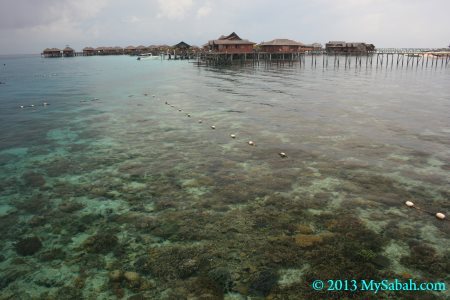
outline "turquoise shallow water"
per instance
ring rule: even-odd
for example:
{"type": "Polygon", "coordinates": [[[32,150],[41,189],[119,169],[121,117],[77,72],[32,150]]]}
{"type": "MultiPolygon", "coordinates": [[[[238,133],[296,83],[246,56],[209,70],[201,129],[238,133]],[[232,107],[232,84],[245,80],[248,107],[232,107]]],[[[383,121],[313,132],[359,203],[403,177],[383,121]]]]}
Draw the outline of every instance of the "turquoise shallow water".
{"type": "MultiPolygon", "coordinates": [[[[37,56],[0,57],[0,251],[0,299],[248,299],[322,299],[335,297],[361,299],[373,296],[368,292],[317,292],[310,285],[316,279],[352,279],[441,281],[450,286],[450,222],[437,220],[432,214],[439,212],[450,214],[450,72],[449,68],[407,69],[344,69],[300,67],[235,66],[224,68],[197,67],[185,61],[138,61],[129,57],[79,57],[67,59],[44,59],[37,56]],[[411,200],[423,210],[408,209],[403,203],[411,200]],[[279,152],[286,152],[287,158],[280,158],[279,152]]],[[[379,299],[445,299],[449,293],[414,292],[378,292],[379,299]]]]}

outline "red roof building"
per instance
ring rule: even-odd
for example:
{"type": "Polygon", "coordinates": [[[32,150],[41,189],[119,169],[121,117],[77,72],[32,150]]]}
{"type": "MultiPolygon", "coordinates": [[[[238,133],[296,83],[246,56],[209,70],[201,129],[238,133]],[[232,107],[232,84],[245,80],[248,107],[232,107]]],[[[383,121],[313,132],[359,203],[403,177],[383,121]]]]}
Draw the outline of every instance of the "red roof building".
{"type": "Polygon", "coordinates": [[[227,36],[222,36],[215,40],[211,40],[206,44],[203,47],[205,50],[218,53],[227,53],[231,54],[240,53],[248,53],[253,52],[253,47],[256,43],[250,41],[246,39],[242,39],[234,32],[227,36]]]}

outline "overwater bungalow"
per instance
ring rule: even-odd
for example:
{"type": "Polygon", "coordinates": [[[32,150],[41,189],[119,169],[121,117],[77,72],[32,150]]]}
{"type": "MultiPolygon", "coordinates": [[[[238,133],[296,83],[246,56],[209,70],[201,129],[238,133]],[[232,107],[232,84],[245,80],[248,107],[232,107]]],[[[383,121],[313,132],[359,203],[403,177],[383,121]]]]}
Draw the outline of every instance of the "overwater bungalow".
{"type": "Polygon", "coordinates": [[[137,54],[142,54],[148,52],[148,48],[147,47],[143,45],[140,45],[136,47],[136,50],[137,54]]]}
{"type": "Polygon", "coordinates": [[[323,48],[322,44],[318,43],[314,43],[310,45],[306,45],[308,46],[312,46],[310,47],[314,50],[322,50],[323,48]]]}
{"type": "Polygon", "coordinates": [[[326,44],[326,50],[328,54],[363,54],[375,51],[375,46],[372,44],[368,44],[360,42],[350,42],[350,43],[343,41],[331,41],[326,44]]]}
{"type": "Polygon", "coordinates": [[[133,46],[129,45],[131,46],[126,47],[124,50],[124,54],[131,55],[136,55],[137,53],[137,48],[133,46]]]}
{"type": "Polygon", "coordinates": [[[263,42],[259,44],[259,47],[262,52],[275,53],[294,53],[303,52],[310,49],[305,44],[288,39],[274,39],[274,40],[267,42],[263,42]]]}
{"type": "Polygon", "coordinates": [[[62,52],[63,52],[63,56],[66,57],[73,57],[75,56],[75,52],[73,48],[72,50],[72,48],[67,46],[68,47],[64,48],[62,52]]]}
{"type": "Polygon", "coordinates": [[[218,53],[227,53],[231,54],[240,53],[248,53],[253,52],[253,47],[256,43],[250,41],[246,39],[242,39],[234,32],[227,36],[221,36],[215,40],[211,40],[206,44],[202,47],[207,51],[218,53]]]}
{"type": "Polygon", "coordinates": [[[122,47],[116,46],[112,48],[113,54],[114,55],[123,55],[124,53],[124,49],[122,47]]]}
{"type": "Polygon", "coordinates": [[[183,41],[182,41],[177,44],[173,46],[172,47],[172,48],[180,50],[187,50],[191,48],[191,46],[183,41]]]}
{"type": "Polygon", "coordinates": [[[171,51],[171,47],[169,45],[163,44],[162,45],[158,45],[159,51],[162,53],[169,53],[171,51]]]}
{"type": "Polygon", "coordinates": [[[106,55],[114,55],[115,53],[115,51],[113,47],[103,47],[103,53],[101,54],[106,55]]]}
{"type": "Polygon", "coordinates": [[[156,45],[149,45],[147,48],[149,53],[152,53],[152,55],[158,55],[160,54],[159,47],[156,45]]]}
{"type": "Polygon", "coordinates": [[[95,49],[92,47],[85,47],[84,49],[83,47],[82,53],[83,51],[83,56],[91,56],[95,55],[95,49]]]}
{"type": "Polygon", "coordinates": [[[191,46],[183,41],[182,41],[177,44],[173,46],[172,47],[172,48],[177,56],[178,54],[183,60],[183,58],[187,58],[189,57],[189,53],[192,48],[191,46]]]}
{"type": "Polygon", "coordinates": [[[56,48],[47,48],[45,49],[44,49],[41,55],[42,55],[47,58],[52,57],[61,57],[62,55],[62,53],[60,49],[56,48]]]}
{"type": "Polygon", "coordinates": [[[98,55],[104,55],[105,53],[105,47],[98,47],[93,50],[95,50],[95,54],[98,55]]]}

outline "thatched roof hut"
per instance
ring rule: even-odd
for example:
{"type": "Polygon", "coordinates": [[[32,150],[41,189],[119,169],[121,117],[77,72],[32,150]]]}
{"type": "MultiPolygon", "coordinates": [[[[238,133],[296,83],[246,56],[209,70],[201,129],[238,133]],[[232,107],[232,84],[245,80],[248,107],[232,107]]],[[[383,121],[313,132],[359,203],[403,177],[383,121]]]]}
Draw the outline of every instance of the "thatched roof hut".
{"type": "Polygon", "coordinates": [[[172,47],[172,48],[177,49],[179,49],[186,50],[191,48],[191,46],[183,41],[182,41],[177,44],[173,46],[172,47]]]}
{"type": "Polygon", "coordinates": [[[134,46],[130,46],[132,45],[128,46],[124,49],[124,53],[127,54],[133,55],[131,54],[136,54],[137,50],[138,49],[134,46]]]}
{"type": "Polygon", "coordinates": [[[140,45],[136,47],[136,50],[138,54],[142,54],[148,52],[148,48],[147,47],[143,45],[140,45]]]}
{"type": "Polygon", "coordinates": [[[123,54],[124,50],[122,47],[116,46],[112,49],[114,49],[115,54],[120,55],[118,54],[123,54]]]}
{"type": "Polygon", "coordinates": [[[106,47],[99,46],[101,47],[97,47],[94,49],[95,53],[95,54],[100,55],[106,54],[105,53],[105,51],[106,47]]]}
{"type": "Polygon", "coordinates": [[[66,57],[71,57],[75,56],[75,50],[72,48],[67,46],[67,47],[64,48],[62,52],[63,52],[63,56],[66,57]]]}
{"type": "Polygon", "coordinates": [[[82,53],[83,51],[83,56],[91,56],[95,54],[95,49],[92,47],[85,47],[84,49],[83,47],[82,53]]]}
{"type": "Polygon", "coordinates": [[[42,55],[45,57],[61,57],[62,55],[62,53],[60,49],[56,48],[47,48],[43,50],[42,55]]]}

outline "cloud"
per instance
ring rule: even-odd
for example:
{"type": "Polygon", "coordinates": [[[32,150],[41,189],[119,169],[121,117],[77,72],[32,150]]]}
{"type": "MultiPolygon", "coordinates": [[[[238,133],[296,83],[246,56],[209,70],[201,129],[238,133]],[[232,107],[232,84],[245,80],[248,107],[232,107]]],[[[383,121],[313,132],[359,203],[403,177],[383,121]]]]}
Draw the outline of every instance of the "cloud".
{"type": "Polygon", "coordinates": [[[212,9],[209,3],[206,3],[197,10],[197,17],[200,18],[208,16],[211,13],[212,9]]]}
{"type": "Polygon", "coordinates": [[[193,0],[158,0],[159,8],[158,18],[166,18],[170,20],[180,20],[184,18],[189,10],[193,7],[193,0]]]}
{"type": "Polygon", "coordinates": [[[1,30],[31,28],[38,26],[44,26],[63,21],[70,22],[79,22],[93,17],[107,5],[110,0],[98,0],[94,1],[86,0],[78,0],[74,1],[66,0],[39,0],[38,2],[34,0],[19,0],[11,1],[3,0],[0,5],[0,26],[1,30]]]}
{"type": "Polygon", "coordinates": [[[130,16],[125,18],[124,17],[124,22],[127,23],[134,24],[143,22],[142,21],[142,19],[136,16],[130,16]]]}

